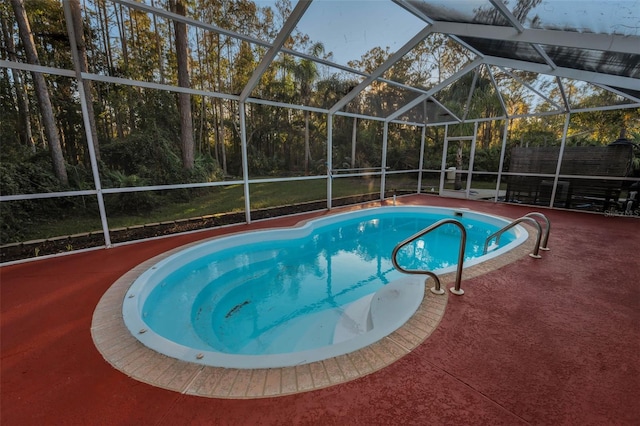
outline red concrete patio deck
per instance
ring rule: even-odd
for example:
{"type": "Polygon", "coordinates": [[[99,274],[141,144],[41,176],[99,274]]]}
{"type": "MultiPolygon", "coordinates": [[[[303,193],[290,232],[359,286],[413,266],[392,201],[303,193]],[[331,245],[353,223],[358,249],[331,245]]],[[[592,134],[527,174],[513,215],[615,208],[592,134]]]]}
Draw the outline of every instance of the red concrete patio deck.
{"type": "MultiPolygon", "coordinates": [[[[450,295],[443,320],[431,336],[407,356],[381,370],[351,382],[319,390],[282,397],[247,400],[213,399],[184,395],[137,382],[111,367],[94,347],[90,331],[92,314],[101,296],[117,278],[141,262],[167,250],[195,240],[233,231],[288,225],[314,215],[304,215],[162,239],[0,268],[1,323],[1,390],[0,423],[4,425],[282,425],[419,425],[434,424],[479,425],[557,424],[576,425],[640,425],[640,219],[542,209],[552,222],[550,249],[539,261],[527,257],[493,272],[463,282],[464,297],[450,295]]],[[[399,198],[402,203],[464,207],[515,218],[535,209],[527,207],[421,196],[399,198]]]]}

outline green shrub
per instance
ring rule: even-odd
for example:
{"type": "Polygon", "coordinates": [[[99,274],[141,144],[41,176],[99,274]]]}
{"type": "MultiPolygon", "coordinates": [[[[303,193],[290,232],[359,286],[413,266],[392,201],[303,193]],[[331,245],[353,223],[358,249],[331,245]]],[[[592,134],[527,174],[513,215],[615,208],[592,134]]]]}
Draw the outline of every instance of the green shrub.
{"type": "MultiPolygon", "coordinates": [[[[133,214],[138,215],[149,212],[158,204],[157,196],[151,191],[145,191],[143,192],[125,192],[114,194],[108,194],[105,198],[105,204],[108,214],[133,214]]],[[[109,171],[105,174],[105,183],[109,183],[109,187],[122,188],[142,186],[147,186],[147,180],[134,174],[129,175],[117,170],[109,171]]]]}
{"type": "MultiPolygon", "coordinates": [[[[8,158],[4,154],[0,166],[0,194],[7,195],[57,192],[64,190],[52,172],[49,159],[45,151],[26,158],[8,158]]],[[[62,215],[71,206],[68,199],[51,198],[34,200],[25,200],[5,202],[0,204],[0,229],[2,233],[2,244],[21,240],[29,228],[37,225],[39,221],[46,220],[53,215],[58,216],[62,215]]]]}
{"type": "Polygon", "coordinates": [[[154,138],[145,133],[135,133],[122,139],[118,139],[103,145],[101,151],[101,158],[106,169],[104,178],[109,179],[110,171],[120,171],[123,175],[130,176],[135,175],[153,185],[181,183],[183,170],[179,153],[166,138],[160,137],[154,138]]]}

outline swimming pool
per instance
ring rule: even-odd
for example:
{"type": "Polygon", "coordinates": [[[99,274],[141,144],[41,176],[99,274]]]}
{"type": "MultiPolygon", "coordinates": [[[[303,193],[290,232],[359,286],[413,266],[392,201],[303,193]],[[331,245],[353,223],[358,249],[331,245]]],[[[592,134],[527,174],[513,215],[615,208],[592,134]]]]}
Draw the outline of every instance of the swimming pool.
{"type": "MultiPolygon", "coordinates": [[[[190,247],[161,261],[143,273],[130,287],[123,305],[123,318],[129,331],[146,346],[175,358],[210,365],[239,368],[260,368],[284,366],[312,362],[350,352],[368,345],[393,332],[411,317],[422,301],[424,277],[404,276],[393,268],[390,257],[393,247],[400,241],[442,218],[455,215],[451,209],[416,207],[385,207],[329,216],[308,222],[301,227],[247,233],[216,239],[190,247]]],[[[457,228],[446,226],[403,249],[399,256],[400,264],[410,269],[428,268],[443,273],[455,268],[459,235],[457,228]]],[[[503,253],[526,239],[526,231],[521,228],[501,239],[502,246],[481,257],[485,238],[508,222],[497,217],[460,210],[458,218],[467,228],[466,267],[503,253]]]]}

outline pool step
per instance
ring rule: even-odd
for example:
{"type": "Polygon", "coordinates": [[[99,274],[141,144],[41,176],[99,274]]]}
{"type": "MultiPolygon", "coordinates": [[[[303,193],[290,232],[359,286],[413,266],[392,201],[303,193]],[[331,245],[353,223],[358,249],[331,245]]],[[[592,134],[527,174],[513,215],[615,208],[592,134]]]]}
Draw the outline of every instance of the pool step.
{"type": "Polygon", "coordinates": [[[252,353],[258,346],[264,354],[272,354],[303,351],[309,349],[331,344],[334,330],[334,326],[341,314],[342,310],[331,309],[294,318],[275,327],[263,335],[263,339],[258,338],[248,344],[243,350],[244,353],[252,353]],[[261,339],[270,343],[262,344],[261,339]]]}
{"type": "MultiPolygon", "coordinates": [[[[369,314],[371,301],[375,294],[370,294],[359,299],[344,307],[330,309],[296,318],[281,324],[268,332],[268,336],[262,336],[271,342],[261,348],[265,354],[302,351],[349,340],[370,330],[372,326],[369,314]]],[[[261,345],[261,339],[257,339],[244,350],[252,351],[261,345]]]]}
{"type": "Polygon", "coordinates": [[[333,344],[339,343],[353,338],[369,331],[372,327],[370,316],[370,309],[371,301],[375,294],[373,293],[359,299],[346,306],[335,327],[333,338],[333,344]]]}

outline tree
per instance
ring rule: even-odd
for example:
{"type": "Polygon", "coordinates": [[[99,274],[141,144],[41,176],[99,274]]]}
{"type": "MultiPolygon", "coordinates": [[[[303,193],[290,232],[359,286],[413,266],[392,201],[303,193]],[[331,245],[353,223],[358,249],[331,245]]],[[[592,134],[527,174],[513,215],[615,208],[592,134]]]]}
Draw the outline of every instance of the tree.
{"type": "MultiPolygon", "coordinates": [[[[308,106],[311,100],[312,88],[315,81],[319,75],[316,63],[308,59],[302,59],[293,65],[293,73],[295,80],[299,83],[301,100],[303,104],[308,106]]],[[[308,110],[304,110],[304,122],[305,126],[304,141],[304,160],[305,174],[309,174],[309,163],[311,159],[310,150],[310,133],[309,129],[310,113],[308,110]]],[[[308,52],[310,54],[317,57],[324,53],[324,45],[319,42],[312,45],[308,52]]]]}
{"type": "MultiPolygon", "coordinates": [[[[56,176],[63,185],[68,185],[68,178],[61,146],[60,140],[57,132],[55,119],[48,89],[43,74],[38,72],[32,72],[34,86],[44,126],[47,141],[52,159],[52,165],[56,176]]],[[[19,31],[20,38],[23,44],[28,63],[34,65],[40,65],[39,60],[31,30],[30,25],[24,6],[23,0],[11,0],[19,31]]]]}
{"type": "MultiPolygon", "coordinates": [[[[189,93],[178,93],[178,105],[180,120],[180,142],[182,153],[183,167],[189,170],[194,168],[194,149],[193,130],[191,106],[191,101],[189,93]]],[[[178,76],[178,83],[179,87],[190,88],[189,69],[189,56],[188,47],[187,28],[185,23],[176,21],[174,22],[178,76]]],[[[172,11],[182,16],[186,16],[186,8],[184,0],[171,0],[172,11]]]]}
{"type": "MultiPolygon", "coordinates": [[[[14,70],[11,74],[17,100],[16,104],[18,112],[19,132],[23,143],[29,147],[31,151],[35,153],[36,149],[31,126],[31,110],[30,112],[28,97],[24,88],[20,71],[14,70]]],[[[9,29],[9,25],[5,16],[4,8],[0,13],[3,13],[0,17],[3,37],[8,58],[13,61],[17,61],[14,39],[9,29]]]]}
{"type": "MultiPolygon", "coordinates": [[[[79,0],[69,0],[69,2],[72,18],[72,23],[74,30],[76,43],[78,51],[79,66],[81,72],[88,72],[88,65],[87,52],[84,34],[84,29],[79,0]]],[[[92,85],[90,80],[83,79],[83,84],[88,117],[96,159],[100,161],[100,153],[93,101],[92,90],[92,85]]]]}

